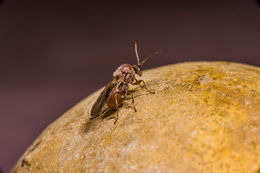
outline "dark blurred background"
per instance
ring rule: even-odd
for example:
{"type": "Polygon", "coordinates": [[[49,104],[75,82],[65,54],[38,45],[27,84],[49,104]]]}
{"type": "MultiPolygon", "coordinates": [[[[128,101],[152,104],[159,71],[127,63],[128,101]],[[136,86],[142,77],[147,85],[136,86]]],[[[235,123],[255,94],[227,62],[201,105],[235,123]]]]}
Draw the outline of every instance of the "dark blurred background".
{"type": "Polygon", "coordinates": [[[0,168],[5,172],[9,172],[11,168],[26,149],[46,126],[56,119],[68,109],[82,99],[106,84],[111,78],[116,67],[124,63],[136,64],[136,60],[133,50],[133,41],[137,41],[139,46],[141,55],[147,55],[158,48],[163,51],[162,55],[154,57],[144,65],[146,69],[168,64],[186,61],[217,61],[222,60],[240,62],[260,66],[260,9],[258,0],[173,0],[168,2],[158,1],[98,1],[76,0],[72,1],[64,0],[5,0],[0,3],[0,168]]]}

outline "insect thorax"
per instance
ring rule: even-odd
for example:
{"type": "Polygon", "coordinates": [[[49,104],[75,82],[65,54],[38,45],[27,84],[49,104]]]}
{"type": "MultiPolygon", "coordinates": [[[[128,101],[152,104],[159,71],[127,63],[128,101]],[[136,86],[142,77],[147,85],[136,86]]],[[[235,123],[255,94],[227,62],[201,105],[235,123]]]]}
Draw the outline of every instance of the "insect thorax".
{"type": "Polygon", "coordinates": [[[127,83],[132,83],[134,79],[135,71],[132,65],[128,64],[124,64],[120,66],[119,66],[115,72],[113,73],[113,77],[116,77],[117,79],[121,78],[124,74],[125,76],[124,82],[125,81],[127,83]]]}

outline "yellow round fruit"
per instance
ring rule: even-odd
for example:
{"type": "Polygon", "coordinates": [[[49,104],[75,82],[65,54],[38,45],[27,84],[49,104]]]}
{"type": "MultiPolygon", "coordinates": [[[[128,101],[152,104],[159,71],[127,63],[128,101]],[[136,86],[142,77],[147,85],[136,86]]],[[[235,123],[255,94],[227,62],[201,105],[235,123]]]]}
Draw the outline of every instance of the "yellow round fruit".
{"type": "Polygon", "coordinates": [[[131,98],[124,100],[124,104],[119,110],[119,119],[115,125],[114,120],[116,112],[105,118],[98,118],[90,121],[90,113],[91,107],[101,90],[89,96],[68,111],[57,120],[48,126],[22,156],[12,171],[19,173],[27,172],[38,173],[58,173],[68,172],[72,173],[99,172],[135,172],[214,173],[260,173],[260,68],[236,63],[224,62],[195,62],[193,63],[183,63],[165,66],[150,70],[144,72],[142,79],[146,82],[148,88],[156,92],[153,94],[148,93],[145,89],[138,86],[131,86],[129,90],[133,92],[137,113],[132,109],[131,98]]]}

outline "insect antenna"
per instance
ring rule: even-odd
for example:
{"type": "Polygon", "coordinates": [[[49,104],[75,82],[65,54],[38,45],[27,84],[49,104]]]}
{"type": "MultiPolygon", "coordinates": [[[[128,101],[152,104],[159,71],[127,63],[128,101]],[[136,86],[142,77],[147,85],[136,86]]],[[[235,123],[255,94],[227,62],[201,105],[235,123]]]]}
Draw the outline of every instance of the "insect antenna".
{"type": "Polygon", "coordinates": [[[134,44],[136,57],[137,59],[137,63],[139,68],[142,68],[143,64],[151,57],[157,55],[161,53],[161,51],[158,51],[158,50],[154,52],[150,55],[145,58],[140,64],[140,60],[138,52],[137,43],[135,40],[134,44]]]}
{"type": "Polygon", "coordinates": [[[137,46],[137,42],[135,40],[134,44],[136,56],[138,65],[139,67],[140,63],[139,56],[137,46]]]}
{"type": "Polygon", "coordinates": [[[150,57],[157,55],[161,53],[161,51],[158,51],[158,50],[152,53],[152,54],[148,56],[139,64],[138,65],[141,69],[143,65],[150,57]]]}

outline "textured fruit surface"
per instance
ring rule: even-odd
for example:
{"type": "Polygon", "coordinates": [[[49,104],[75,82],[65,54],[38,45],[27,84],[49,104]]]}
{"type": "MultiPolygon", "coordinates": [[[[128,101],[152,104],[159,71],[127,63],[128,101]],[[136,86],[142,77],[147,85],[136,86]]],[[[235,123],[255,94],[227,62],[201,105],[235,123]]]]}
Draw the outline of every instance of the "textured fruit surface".
{"type": "Polygon", "coordinates": [[[96,92],[80,102],[68,111],[57,120],[49,125],[21,157],[12,171],[17,172],[46,172],[51,173],[64,172],[158,172],[193,173],[201,172],[256,173],[260,173],[260,68],[236,63],[224,62],[195,62],[169,65],[145,71],[142,79],[146,81],[147,87],[156,93],[151,95],[143,88],[131,85],[130,90],[134,94],[137,113],[133,110],[130,97],[126,99],[119,111],[119,119],[114,125],[115,112],[108,117],[89,120],[91,107],[101,90],[96,92]]]}

